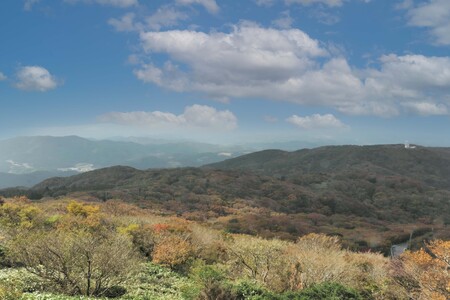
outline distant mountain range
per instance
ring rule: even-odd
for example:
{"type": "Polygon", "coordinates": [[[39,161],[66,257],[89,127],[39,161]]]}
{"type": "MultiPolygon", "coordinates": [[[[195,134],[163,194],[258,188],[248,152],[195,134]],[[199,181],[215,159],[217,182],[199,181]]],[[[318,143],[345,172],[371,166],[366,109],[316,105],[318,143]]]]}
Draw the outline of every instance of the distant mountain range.
{"type": "Polygon", "coordinates": [[[15,187],[19,186],[28,187],[32,186],[46,179],[53,177],[65,176],[69,176],[77,174],[79,172],[69,171],[64,172],[62,171],[58,172],[58,171],[54,172],[48,171],[37,171],[32,173],[20,174],[16,174],[6,173],[0,172],[0,188],[11,187],[15,187]]]}
{"type": "Polygon", "coordinates": [[[21,137],[0,141],[0,188],[15,186],[31,186],[47,178],[54,176],[67,176],[92,170],[117,165],[128,165],[139,169],[180,167],[191,166],[199,166],[244,154],[245,150],[241,147],[230,147],[184,141],[178,142],[147,140],[143,143],[123,141],[98,140],[90,140],[75,136],[57,137],[38,136],[36,137],[21,137]]]}
{"type": "Polygon", "coordinates": [[[405,242],[413,230],[418,236],[436,234],[450,238],[450,149],[418,147],[409,150],[402,145],[379,145],[375,146],[332,146],[288,152],[279,150],[268,150],[253,153],[196,168],[181,168],[138,170],[128,166],[118,166],[100,169],[68,177],[56,177],[45,180],[29,189],[11,189],[0,190],[0,195],[11,196],[24,194],[32,198],[69,196],[101,200],[118,199],[152,209],[160,213],[177,214],[189,219],[213,222],[228,231],[291,238],[310,232],[320,232],[343,235],[351,247],[369,247],[386,251],[391,243],[405,242]]]}

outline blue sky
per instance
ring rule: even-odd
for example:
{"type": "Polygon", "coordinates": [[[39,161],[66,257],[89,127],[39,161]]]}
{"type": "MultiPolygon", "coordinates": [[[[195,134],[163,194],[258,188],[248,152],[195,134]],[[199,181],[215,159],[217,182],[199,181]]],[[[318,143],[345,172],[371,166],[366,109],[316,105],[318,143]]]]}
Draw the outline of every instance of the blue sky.
{"type": "Polygon", "coordinates": [[[406,140],[416,144],[450,146],[448,131],[450,127],[450,0],[407,1],[369,0],[175,0],[169,1],[139,0],[5,0],[0,2],[0,139],[20,135],[77,135],[94,138],[105,138],[117,136],[143,136],[191,139],[221,143],[299,140],[325,144],[348,144],[402,143],[406,140]]]}

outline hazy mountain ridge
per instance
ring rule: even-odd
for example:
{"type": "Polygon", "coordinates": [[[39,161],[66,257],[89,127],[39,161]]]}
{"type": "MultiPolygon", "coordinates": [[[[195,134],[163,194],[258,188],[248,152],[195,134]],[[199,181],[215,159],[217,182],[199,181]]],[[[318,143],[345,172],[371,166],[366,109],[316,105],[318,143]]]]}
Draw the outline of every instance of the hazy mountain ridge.
{"type": "Polygon", "coordinates": [[[0,195],[8,196],[24,194],[36,199],[46,197],[72,196],[99,200],[118,199],[137,204],[163,213],[180,215],[189,219],[216,222],[218,226],[236,232],[292,238],[310,232],[320,232],[343,235],[348,241],[362,245],[384,245],[383,250],[387,249],[388,241],[402,242],[408,238],[410,230],[427,234],[433,226],[436,234],[445,233],[444,227],[450,225],[450,191],[448,179],[445,175],[449,172],[449,151],[445,148],[426,148],[406,149],[400,145],[381,145],[377,146],[336,146],[287,152],[279,150],[269,150],[253,153],[201,168],[183,168],[138,170],[131,167],[121,166],[100,169],[66,178],[52,178],[44,181],[27,190],[8,189],[0,191],[0,195]],[[374,236],[381,240],[373,242],[374,236]]]}
{"type": "Polygon", "coordinates": [[[128,165],[139,169],[183,167],[188,166],[199,166],[242,154],[240,147],[230,147],[184,141],[179,142],[163,141],[154,142],[150,140],[145,144],[126,141],[90,140],[75,136],[57,137],[41,136],[39,137],[21,137],[0,141],[0,173],[4,173],[0,178],[0,188],[15,186],[31,186],[47,178],[54,176],[69,176],[77,172],[82,172],[117,165],[128,165]],[[50,173],[48,177],[40,176],[46,173],[50,173]],[[25,176],[14,176],[21,173],[25,176]],[[29,178],[39,178],[39,180],[33,180],[29,178]]]}
{"type": "Polygon", "coordinates": [[[16,174],[4,173],[0,172],[0,188],[15,187],[21,186],[24,187],[29,187],[37,184],[41,182],[46,179],[57,176],[69,176],[74,175],[78,172],[72,171],[59,172],[57,171],[53,172],[49,171],[37,171],[32,173],[20,174],[16,174]]]}

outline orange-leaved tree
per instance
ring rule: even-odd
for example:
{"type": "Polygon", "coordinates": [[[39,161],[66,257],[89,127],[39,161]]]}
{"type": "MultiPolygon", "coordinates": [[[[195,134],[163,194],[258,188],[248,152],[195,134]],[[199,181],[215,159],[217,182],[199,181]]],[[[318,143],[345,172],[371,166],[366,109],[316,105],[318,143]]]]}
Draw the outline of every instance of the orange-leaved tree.
{"type": "Polygon", "coordinates": [[[409,292],[419,299],[430,299],[443,300],[450,299],[450,241],[435,240],[424,244],[424,246],[421,250],[414,252],[407,252],[402,256],[403,267],[405,272],[415,283],[414,285],[410,285],[409,292]]]}

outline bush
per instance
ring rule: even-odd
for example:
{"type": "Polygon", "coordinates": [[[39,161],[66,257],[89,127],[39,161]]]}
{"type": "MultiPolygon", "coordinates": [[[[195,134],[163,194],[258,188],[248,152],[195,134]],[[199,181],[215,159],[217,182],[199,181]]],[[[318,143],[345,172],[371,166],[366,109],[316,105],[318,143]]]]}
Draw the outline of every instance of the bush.
{"type": "Polygon", "coordinates": [[[352,289],[336,283],[330,283],[326,283],[318,284],[311,287],[303,290],[297,294],[292,298],[288,297],[288,299],[307,300],[363,300],[362,296],[356,291],[352,289]]]}
{"type": "Polygon", "coordinates": [[[96,233],[82,232],[49,231],[51,232],[29,232],[16,236],[10,245],[9,255],[11,259],[20,263],[30,272],[53,286],[52,291],[63,292],[69,294],[101,295],[103,291],[107,291],[110,287],[124,282],[130,274],[134,271],[138,261],[130,241],[125,237],[112,232],[107,233],[94,232],[96,233]]]}
{"type": "Polygon", "coordinates": [[[229,286],[227,286],[226,279],[224,272],[216,266],[203,264],[201,261],[196,261],[196,264],[192,267],[191,272],[191,277],[198,283],[200,287],[199,292],[196,298],[201,300],[230,299],[235,299],[229,286]]]}
{"type": "Polygon", "coordinates": [[[175,235],[165,237],[160,241],[155,246],[152,254],[153,262],[159,264],[168,266],[173,269],[180,268],[188,261],[192,254],[192,246],[190,242],[185,238],[175,235]]]}
{"type": "Polygon", "coordinates": [[[122,296],[126,294],[127,292],[126,288],[125,288],[121,286],[112,286],[103,293],[103,297],[104,296],[108,298],[117,298],[122,296]]]}
{"type": "Polygon", "coordinates": [[[20,299],[23,293],[22,289],[22,285],[17,278],[11,277],[13,278],[1,278],[0,281],[0,299],[5,300],[15,300],[20,299]]]}
{"type": "Polygon", "coordinates": [[[249,281],[243,281],[233,286],[233,290],[238,299],[246,299],[269,298],[269,293],[265,288],[261,287],[258,283],[249,281]]]}

